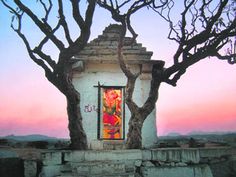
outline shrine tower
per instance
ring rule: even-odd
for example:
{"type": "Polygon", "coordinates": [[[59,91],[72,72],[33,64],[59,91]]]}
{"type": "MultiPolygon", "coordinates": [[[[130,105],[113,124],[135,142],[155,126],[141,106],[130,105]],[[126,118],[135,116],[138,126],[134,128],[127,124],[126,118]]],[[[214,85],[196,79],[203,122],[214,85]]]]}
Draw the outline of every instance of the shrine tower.
{"type": "MultiPolygon", "coordinates": [[[[83,120],[83,126],[87,135],[89,149],[123,149],[127,138],[128,128],[128,124],[130,117],[130,112],[124,100],[126,82],[127,78],[126,77],[120,68],[118,61],[117,50],[120,26],[118,25],[111,25],[104,29],[102,36],[100,35],[89,43],[86,46],[81,52],[74,56],[73,73],[73,83],[75,87],[81,94],[81,109],[83,120]]],[[[132,71],[133,72],[141,72],[141,75],[137,79],[133,96],[133,99],[139,107],[145,102],[149,93],[152,66],[154,62],[151,58],[152,52],[148,51],[139,43],[135,42],[131,45],[123,47],[123,54],[125,62],[132,71]]],[[[147,118],[144,123],[142,130],[142,147],[150,147],[157,141],[156,120],[156,111],[154,110],[147,118]]],[[[125,37],[125,42],[132,39],[128,37],[125,37]]]]}

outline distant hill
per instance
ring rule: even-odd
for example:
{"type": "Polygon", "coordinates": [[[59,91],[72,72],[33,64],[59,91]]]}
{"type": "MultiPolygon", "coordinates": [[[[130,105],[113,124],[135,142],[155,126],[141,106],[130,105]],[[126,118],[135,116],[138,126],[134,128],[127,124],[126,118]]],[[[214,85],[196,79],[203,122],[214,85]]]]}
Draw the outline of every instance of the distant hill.
{"type": "Polygon", "coordinates": [[[168,136],[174,137],[178,136],[182,136],[180,133],[172,132],[167,135],[168,136]]]}
{"type": "Polygon", "coordinates": [[[174,133],[169,134],[166,136],[160,136],[159,135],[157,144],[163,143],[168,143],[187,144],[191,138],[195,139],[197,142],[204,143],[214,143],[222,145],[229,145],[233,147],[236,147],[236,132],[192,132],[186,135],[182,135],[176,136],[178,134],[174,133]],[[170,135],[172,136],[169,136],[170,135]]]}
{"type": "Polygon", "coordinates": [[[30,135],[26,135],[22,136],[14,135],[10,135],[3,137],[0,138],[10,140],[21,141],[54,141],[58,140],[58,138],[52,137],[47,136],[38,134],[34,134],[30,135]]]}
{"type": "Polygon", "coordinates": [[[191,132],[187,134],[181,134],[176,132],[172,132],[168,134],[163,136],[159,136],[161,139],[162,137],[165,138],[171,137],[169,138],[176,137],[190,137],[194,136],[192,137],[197,136],[216,136],[214,135],[218,136],[217,135],[221,136],[222,134],[222,136],[227,135],[236,135],[236,132],[221,132],[215,131],[217,132],[210,132],[198,131],[194,131],[192,132],[191,132]]]}
{"type": "Polygon", "coordinates": [[[195,131],[191,132],[187,134],[188,136],[195,135],[224,135],[231,134],[235,134],[236,132],[229,132],[231,131],[223,132],[217,131],[213,132],[209,132],[199,131],[195,131]]]}

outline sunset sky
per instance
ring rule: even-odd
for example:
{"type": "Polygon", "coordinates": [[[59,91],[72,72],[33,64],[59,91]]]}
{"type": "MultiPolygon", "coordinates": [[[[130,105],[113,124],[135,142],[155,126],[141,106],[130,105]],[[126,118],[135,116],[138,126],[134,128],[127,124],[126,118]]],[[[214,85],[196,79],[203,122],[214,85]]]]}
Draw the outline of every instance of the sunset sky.
{"type": "MultiPolygon", "coordinates": [[[[43,70],[30,60],[23,43],[16,34],[10,29],[11,16],[9,12],[0,4],[0,88],[0,136],[12,134],[22,135],[31,134],[43,134],[58,137],[69,137],[67,128],[66,101],[64,97],[44,76],[43,70]]],[[[157,103],[157,125],[158,135],[165,135],[171,132],[177,132],[183,134],[195,131],[236,131],[236,65],[230,65],[224,61],[220,61],[214,58],[207,58],[188,69],[188,70],[178,83],[177,87],[173,87],[163,83],[161,86],[159,99],[157,103]]],[[[176,47],[175,43],[167,40],[168,26],[162,19],[157,20],[157,16],[154,12],[145,10],[140,12],[134,16],[132,24],[139,35],[137,41],[147,48],[147,50],[154,52],[152,59],[165,60],[167,66],[171,64],[173,54],[176,47]]],[[[105,27],[114,22],[110,20],[110,15],[102,9],[97,7],[92,28],[91,40],[103,32],[105,27]]],[[[23,26],[35,44],[40,37],[38,32],[30,22],[23,26]]],[[[56,50],[48,48],[54,57],[56,55],[56,50]]],[[[76,29],[72,32],[76,35],[76,29]]]]}

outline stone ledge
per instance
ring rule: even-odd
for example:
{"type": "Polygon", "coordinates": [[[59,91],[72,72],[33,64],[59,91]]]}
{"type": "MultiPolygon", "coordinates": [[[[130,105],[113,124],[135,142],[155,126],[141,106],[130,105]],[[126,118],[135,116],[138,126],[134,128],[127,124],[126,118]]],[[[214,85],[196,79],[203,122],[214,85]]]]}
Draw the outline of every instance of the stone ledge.
{"type": "Polygon", "coordinates": [[[200,157],[218,157],[227,156],[236,155],[236,150],[235,148],[227,147],[218,147],[216,148],[199,148],[200,157]]]}
{"type": "MultiPolygon", "coordinates": [[[[152,155],[150,160],[157,161],[177,162],[189,163],[193,163],[195,164],[199,163],[202,158],[211,158],[230,157],[234,157],[236,154],[236,149],[235,149],[228,147],[224,147],[220,148],[219,147],[215,148],[174,148],[156,149],[150,150],[152,155]]],[[[148,153],[146,152],[145,152],[146,154],[148,153]]],[[[147,156],[148,155],[144,156],[147,157],[147,156]]]]}
{"type": "Polygon", "coordinates": [[[75,162],[90,161],[109,161],[130,160],[141,160],[142,158],[142,154],[141,150],[105,150],[99,151],[93,150],[89,150],[87,151],[67,151],[63,152],[65,161],[75,162]]]}
{"type": "Polygon", "coordinates": [[[152,150],[152,160],[154,161],[158,161],[175,162],[194,163],[199,163],[200,159],[200,157],[198,149],[187,149],[173,148],[171,149],[160,149],[152,150]]]}
{"type": "Polygon", "coordinates": [[[199,163],[201,158],[209,158],[232,157],[236,157],[236,149],[230,148],[188,148],[184,149],[180,148],[167,148],[163,149],[159,149],[145,150],[99,150],[77,151],[51,151],[42,153],[42,159],[43,165],[58,165],[63,163],[62,161],[80,162],[87,161],[100,161],[124,160],[148,160],[157,161],[176,162],[191,163],[195,163],[193,164],[199,163]]]}
{"type": "Polygon", "coordinates": [[[143,167],[142,166],[141,170],[143,177],[213,177],[210,169],[208,165],[195,165],[197,166],[181,167],[143,167]]]}

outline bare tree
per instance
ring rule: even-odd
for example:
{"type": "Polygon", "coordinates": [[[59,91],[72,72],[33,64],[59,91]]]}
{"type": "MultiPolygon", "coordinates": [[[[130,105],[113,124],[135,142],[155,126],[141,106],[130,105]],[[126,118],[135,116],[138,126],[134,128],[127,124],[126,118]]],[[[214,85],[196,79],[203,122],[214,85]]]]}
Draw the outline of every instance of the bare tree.
{"type": "Polygon", "coordinates": [[[164,82],[173,86],[176,86],[177,82],[186,71],[188,67],[208,57],[216,57],[219,59],[226,60],[231,64],[236,63],[236,57],[235,48],[233,49],[236,45],[234,37],[236,36],[236,19],[235,15],[236,11],[236,4],[234,0],[220,0],[217,2],[214,0],[185,0],[177,3],[183,3],[184,8],[180,15],[181,17],[175,24],[170,15],[176,4],[174,0],[158,0],[160,1],[151,0],[139,1],[127,0],[121,3],[116,0],[99,0],[98,4],[102,7],[110,11],[113,19],[121,24],[121,28],[120,39],[117,52],[118,52],[118,59],[122,70],[125,74],[127,78],[126,93],[125,101],[131,113],[131,117],[129,123],[129,129],[127,143],[127,148],[142,148],[142,142],[141,132],[144,121],[153,110],[158,97],[158,92],[160,84],[164,82]],[[140,107],[132,100],[136,79],[139,77],[140,73],[136,74],[132,73],[127,66],[123,58],[122,49],[124,42],[124,38],[127,31],[131,32],[134,41],[137,36],[131,24],[130,17],[136,12],[143,7],[147,7],[157,12],[163,19],[169,23],[170,29],[168,36],[168,39],[176,42],[178,46],[173,57],[173,63],[169,68],[164,68],[165,61],[159,61],[154,64],[152,70],[152,77],[149,95],[144,104],[140,107]],[[222,51],[225,47],[226,52],[222,51]]]}
{"type": "Polygon", "coordinates": [[[183,0],[184,9],[181,14],[181,19],[175,23],[171,18],[171,12],[175,5],[174,0],[126,0],[122,1],[112,0],[87,0],[87,6],[84,14],[81,14],[80,4],[80,0],[61,1],[39,0],[37,1],[44,11],[44,16],[37,15],[26,4],[19,0],[13,0],[9,2],[5,0],[0,0],[5,7],[13,14],[12,23],[11,27],[19,36],[23,41],[32,60],[44,69],[46,78],[67,97],[67,108],[69,123],[69,127],[71,142],[71,148],[76,149],[87,149],[87,138],[82,126],[82,118],[80,110],[80,93],[77,92],[72,83],[72,71],[71,67],[73,63],[72,57],[83,49],[87,43],[90,35],[90,30],[96,3],[107,10],[111,12],[113,19],[121,24],[120,38],[118,48],[118,59],[122,70],[127,77],[126,93],[125,100],[130,110],[131,114],[127,143],[127,148],[141,148],[142,144],[141,130],[144,122],[147,117],[153,110],[158,97],[158,91],[161,83],[165,82],[176,87],[176,83],[185,72],[188,67],[209,56],[215,56],[220,59],[226,60],[231,64],[236,63],[236,56],[231,46],[233,45],[233,38],[236,34],[235,5],[234,0],[218,0],[217,4],[215,0],[183,0]],[[136,80],[141,73],[132,73],[126,65],[123,55],[124,38],[127,31],[131,32],[134,41],[137,36],[134,29],[131,24],[131,16],[144,7],[154,10],[165,20],[169,23],[170,29],[168,39],[177,42],[178,46],[173,57],[173,65],[167,68],[164,68],[165,61],[158,61],[153,65],[152,72],[152,77],[149,94],[145,102],[142,106],[138,106],[132,99],[136,80]],[[29,18],[44,35],[39,44],[33,47],[30,44],[30,39],[23,33],[22,26],[25,15],[29,18]],[[72,10],[72,17],[77,26],[80,31],[79,35],[73,40],[68,23],[66,14],[64,12],[65,8],[64,3],[69,3],[72,10]],[[59,53],[58,58],[53,58],[44,50],[50,42],[58,49],[59,53]],[[58,18],[56,24],[49,20],[52,15],[54,6],[56,6],[58,18]],[[221,52],[228,43],[229,45],[225,54],[221,52]],[[61,35],[56,36],[57,32],[61,35]]]}
{"type": "Polygon", "coordinates": [[[77,92],[72,83],[72,71],[71,67],[73,63],[72,57],[78,52],[82,50],[87,43],[90,36],[90,30],[96,3],[94,0],[87,0],[87,6],[84,16],[81,12],[80,7],[81,4],[79,0],[70,0],[70,2],[59,0],[55,1],[49,0],[40,0],[36,1],[39,7],[43,9],[42,14],[38,15],[31,10],[30,6],[27,6],[22,0],[15,0],[10,2],[5,0],[1,0],[2,4],[13,14],[11,27],[23,41],[30,57],[34,62],[44,69],[46,78],[57,88],[64,94],[67,100],[67,110],[69,122],[68,128],[69,128],[72,149],[87,149],[87,140],[86,135],[82,126],[82,118],[80,110],[80,93],[77,92]],[[31,39],[24,34],[22,28],[25,17],[28,17],[42,33],[44,37],[39,41],[38,45],[31,47],[30,41],[31,39]],[[65,12],[65,4],[62,3],[67,3],[72,10],[72,17],[80,32],[74,40],[72,37],[65,12]],[[58,50],[58,58],[54,58],[45,52],[48,44],[53,44],[58,50]],[[55,21],[49,18],[53,16],[58,18],[55,25],[55,21]],[[60,31],[60,36],[55,34],[60,31]],[[63,42],[63,36],[65,39],[63,42]]]}

